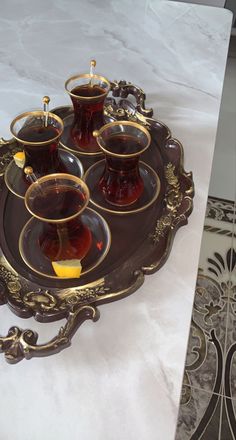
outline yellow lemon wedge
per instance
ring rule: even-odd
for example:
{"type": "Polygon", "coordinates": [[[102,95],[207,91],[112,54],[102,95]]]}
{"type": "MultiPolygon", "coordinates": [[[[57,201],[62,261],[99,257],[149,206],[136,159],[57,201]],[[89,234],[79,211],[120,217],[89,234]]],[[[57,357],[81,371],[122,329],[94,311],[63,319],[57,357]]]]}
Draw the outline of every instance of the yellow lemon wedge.
{"type": "Polygon", "coordinates": [[[81,261],[77,259],[73,259],[69,260],[53,261],[52,264],[53,268],[55,272],[58,277],[77,278],[79,278],[82,270],[81,261]]]}
{"type": "Polygon", "coordinates": [[[23,168],[25,163],[25,154],[22,150],[21,152],[17,152],[13,157],[16,165],[20,168],[23,168]]]}

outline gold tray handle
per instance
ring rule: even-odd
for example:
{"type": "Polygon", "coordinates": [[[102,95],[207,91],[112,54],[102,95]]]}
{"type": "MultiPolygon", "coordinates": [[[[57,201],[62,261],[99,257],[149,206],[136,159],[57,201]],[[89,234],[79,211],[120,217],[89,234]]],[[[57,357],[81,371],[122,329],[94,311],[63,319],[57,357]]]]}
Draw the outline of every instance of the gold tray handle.
{"type": "Polygon", "coordinates": [[[115,97],[127,98],[129,94],[135,97],[136,101],[136,110],[144,116],[146,117],[150,117],[150,119],[153,115],[153,110],[152,108],[148,109],[145,108],[145,104],[146,96],[144,92],[140,87],[136,86],[131,83],[124,80],[119,81],[119,82],[115,80],[111,82],[111,87],[112,95],[115,97]]]}
{"type": "Polygon", "coordinates": [[[4,353],[7,363],[14,364],[25,358],[28,360],[34,357],[39,357],[48,356],[59,352],[71,345],[71,340],[77,330],[85,320],[92,319],[94,323],[99,319],[100,315],[99,311],[95,306],[89,305],[84,305],[69,311],[66,324],[60,328],[58,334],[48,342],[44,344],[37,345],[38,333],[29,329],[23,330],[16,326],[10,328],[6,337],[0,337],[0,353],[4,353]]]}

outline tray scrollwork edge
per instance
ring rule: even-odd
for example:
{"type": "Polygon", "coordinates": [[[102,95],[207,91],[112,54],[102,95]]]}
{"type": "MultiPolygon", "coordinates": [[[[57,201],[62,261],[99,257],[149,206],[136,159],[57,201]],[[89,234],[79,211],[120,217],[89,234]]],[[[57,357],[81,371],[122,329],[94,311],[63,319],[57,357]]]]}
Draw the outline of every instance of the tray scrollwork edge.
{"type": "MultiPolygon", "coordinates": [[[[95,322],[99,319],[100,314],[97,305],[120,299],[136,291],[144,282],[145,274],[155,273],[165,262],[168,257],[175,234],[179,227],[186,224],[193,207],[194,186],[191,172],[186,173],[183,166],[184,154],[183,147],[179,141],[171,137],[171,132],[167,127],[156,119],[152,118],[153,110],[145,108],[145,94],[140,88],[124,81],[112,83],[113,96],[122,98],[118,101],[113,98],[109,98],[106,105],[105,112],[111,119],[124,119],[135,120],[140,123],[154,129],[162,127],[166,130],[166,139],[165,146],[170,147],[174,144],[179,153],[179,162],[177,166],[172,161],[167,159],[164,169],[167,186],[165,197],[165,209],[161,217],[157,218],[155,226],[149,237],[153,252],[157,257],[150,264],[134,269],[124,285],[120,281],[120,274],[121,268],[92,283],[56,292],[49,289],[40,288],[18,274],[9,264],[0,250],[0,305],[7,304],[15,314],[26,318],[34,315],[36,320],[45,322],[66,317],[66,324],[60,328],[57,335],[45,344],[37,344],[38,334],[30,329],[23,330],[16,326],[10,328],[6,336],[0,336],[0,352],[4,353],[8,363],[14,364],[25,358],[42,357],[57,353],[71,345],[72,338],[82,323],[86,320],[90,319],[95,322]],[[163,240],[166,241],[165,250],[159,259],[158,252],[158,247],[163,240]],[[129,94],[134,94],[137,104],[136,107],[126,99],[129,94]]],[[[15,153],[19,148],[14,140],[5,140],[0,138],[0,190],[3,184],[3,177],[5,169],[15,153]]]]}

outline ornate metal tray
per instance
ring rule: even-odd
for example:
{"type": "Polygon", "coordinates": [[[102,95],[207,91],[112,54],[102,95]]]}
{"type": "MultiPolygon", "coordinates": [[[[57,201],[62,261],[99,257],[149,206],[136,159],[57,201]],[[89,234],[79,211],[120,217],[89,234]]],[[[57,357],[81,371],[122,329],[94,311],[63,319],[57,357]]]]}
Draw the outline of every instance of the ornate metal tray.
{"type": "MultiPolygon", "coordinates": [[[[50,355],[60,351],[70,345],[72,337],[83,322],[88,319],[95,321],[99,318],[98,305],[117,300],[131,294],[141,286],[146,275],[156,272],[166,261],[170,252],[175,234],[179,227],[185,225],[192,210],[194,190],[192,174],[184,171],[183,164],[183,148],[180,142],[172,137],[169,128],[152,117],[153,113],[151,109],[145,109],[145,95],[141,89],[123,81],[112,83],[112,97],[107,98],[105,112],[107,120],[122,119],[134,120],[145,125],[150,131],[153,140],[149,149],[142,155],[141,160],[147,163],[158,173],[161,183],[161,190],[155,203],[144,211],[123,217],[104,212],[100,212],[110,225],[112,236],[112,245],[108,255],[101,265],[79,280],[52,280],[46,279],[32,272],[22,261],[18,249],[18,241],[19,233],[29,217],[22,200],[16,197],[6,189],[3,177],[4,171],[18,148],[14,140],[0,140],[0,305],[7,304],[16,315],[25,318],[33,316],[37,321],[48,322],[65,318],[67,322],[53,339],[42,345],[37,344],[38,334],[30,330],[23,330],[15,326],[10,328],[7,335],[0,337],[0,349],[9,363],[15,363],[21,360],[50,355]],[[127,97],[131,94],[136,99],[135,106],[127,97]]],[[[60,107],[53,111],[63,117],[71,113],[72,107],[60,107]]],[[[85,159],[81,158],[85,170],[94,162],[102,158],[85,159]]]]}

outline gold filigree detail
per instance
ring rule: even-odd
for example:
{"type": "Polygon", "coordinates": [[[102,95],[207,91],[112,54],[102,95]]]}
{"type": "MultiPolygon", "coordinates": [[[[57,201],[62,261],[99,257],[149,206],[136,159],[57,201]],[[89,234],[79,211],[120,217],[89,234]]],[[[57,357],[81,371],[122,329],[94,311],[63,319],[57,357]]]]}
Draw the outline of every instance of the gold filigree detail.
{"type": "Polygon", "coordinates": [[[178,178],[175,173],[175,167],[172,163],[168,163],[165,168],[164,171],[168,186],[167,185],[167,190],[165,200],[166,206],[169,213],[165,214],[157,221],[154,233],[151,236],[155,244],[159,242],[160,238],[165,236],[166,228],[172,229],[177,225],[180,220],[184,220],[185,218],[184,213],[177,216],[178,210],[182,202],[183,198],[183,194],[181,193],[180,184],[178,178]]]}
{"type": "Polygon", "coordinates": [[[126,116],[129,121],[136,122],[144,126],[149,127],[150,127],[151,123],[151,121],[155,121],[151,118],[149,118],[149,122],[145,116],[138,112],[135,112],[135,113],[127,109],[126,112],[126,116]]]}
{"type": "Polygon", "coordinates": [[[172,213],[171,213],[164,216],[163,216],[157,221],[154,234],[152,234],[152,237],[155,244],[158,243],[161,237],[164,237],[164,234],[167,227],[171,227],[172,219],[172,213]]]}
{"type": "Polygon", "coordinates": [[[100,280],[99,284],[89,287],[73,288],[65,289],[58,294],[54,293],[47,289],[46,290],[39,288],[37,290],[33,290],[28,287],[26,282],[23,284],[16,273],[12,270],[4,258],[1,258],[0,267],[0,280],[4,281],[9,293],[9,299],[14,299],[14,301],[23,306],[31,309],[33,313],[62,312],[70,309],[75,306],[91,303],[96,301],[101,296],[105,296],[110,292],[110,287],[105,287],[104,279],[100,280]]]}
{"type": "Polygon", "coordinates": [[[125,118],[126,120],[126,110],[122,108],[115,108],[110,104],[106,106],[105,105],[104,111],[105,115],[110,116],[117,119],[125,118]]]}
{"type": "Polygon", "coordinates": [[[23,301],[25,305],[37,311],[43,312],[48,311],[58,310],[57,305],[58,305],[58,301],[55,296],[52,295],[48,290],[44,291],[41,289],[37,289],[39,290],[35,292],[33,291],[28,292],[23,295],[23,301]]]}
{"type": "Polygon", "coordinates": [[[21,284],[18,279],[13,280],[15,281],[11,281],[7,283],[7,286],[10,292],[14,294],[18,293],[19,292],[20,292],[22,286],[21,285],[21,284]]]}
{"type": "Polygon", "coordinates": [[[38,291],[31,291],[23,294],[22,299],[25,305],[31,308],[35,312],[60,312],[72,309],[75,306],[79,306],[84,304],[88,304],[94,302],[98,299],[100,295],[105,295],[110,289],[109,287],[105,287],[104,284],[94,288],[76,289],[68,289],[68,292],[63,291],[63,298],[61,301],[60,296],[54,295],[48,290],[45,291],[39,288],[38,291]]]}
{"type": "Polygon", "coordinates": [[[121,101],[117,103],[114,98],[108,98],[104,109],[105,115],[106,115],[114,119],[122,119],[128,120],[133,122],[137,122],[142,125],[147,126],[151,125],[151,121],[156,122],[152,117],[153,113],[153,109],[145,109],[145,99],[146,99],[144,91],[139,87],[136,86],[129,82],[123,80],[119,81],[115,81],[111,82],[111,88],[113,97],[121,98],[121,101]],[[130,95],[133,95],[137,101],[135,106],[129,102],[127,103],[125,99],[130,95]]]}
{"type": "Polygon", "coordinates": [[[168,184],[174,187],[179,189],[179,184],[177,176],[174,174],[175,170],[175,166],[171,163],[168,163],[164,170],[166,179],[167,179],[168,184]]]}
{"type": "MultiPolygon", "coordinates": [[[[12,160],[14,155],[21,150],[19,147],[14,147],[16,148],[8,149],[8,151],[2,154],[0,154],[0,175],[1,177],[4,173],[7,167],[12,160]]],[[[0,146],[5,146],[6,144],[7,143],[2,143],[0,146]]]]}
{"type": "Polygon", "coordinates": [[[66,296],[64,300],[61,304],[60,307],[64,307],[73,306],[81,304],[95,302],[101,295],[105,295],[109,292],[110,288],[105,286],[104,284],[101,285],[94,288],[89,288],[74,290],[72,295],[66,296]]]}
{"type": "Polygon", "coordinates": [[[178,178],[175,174],[175,167],[172,163],[168,163],[164,170],[166,179],[169,186],[167,190],[167,194],[165,199],[167,208],[172,211],[170,212],[176,213],[182,201],[183,197],[183,195],[180,190],[180,184],[178,178]]]}
{"type": "Polygon", "coordinates": [[[150,127],[151,123],[151,122],[155,122],[155,120],[151,118],[147,118],[143,115],[137,111],[133,111],[127,108],[127,109],[120,107],[113,106],[112,104],[109,104],[105,106],[104,111],[105,115],[115,119],[116,120],[121,120],[121,119],[130,121],[138,123],[143,126],[150,127]]]}
{"type": "Polygon", "coordinates": [[[11,294],[12,298],[18,303],[22,303],[22,301],[20,293],[22,288],[22,285],[18,277],[15,273],[10,270],[6,268],[4,264],[0,264],[0,279],[4,281],[8,290],[11,294]]]}

